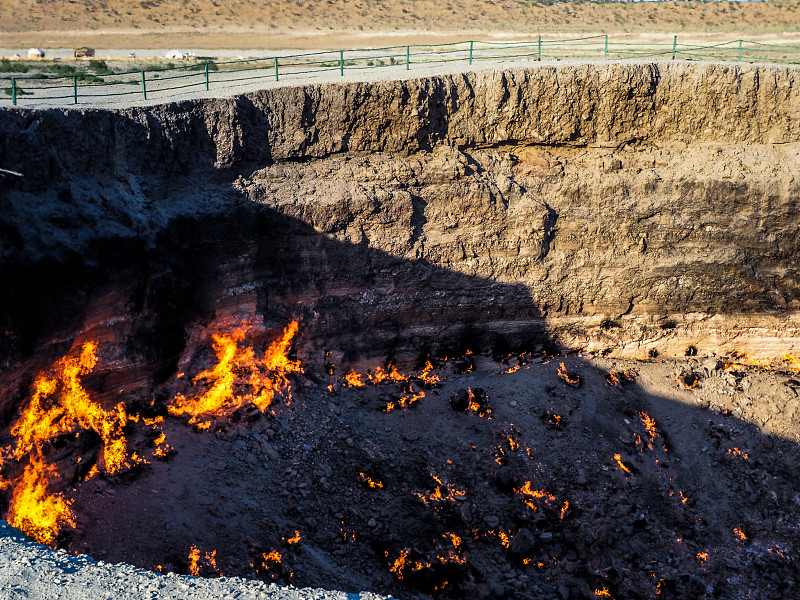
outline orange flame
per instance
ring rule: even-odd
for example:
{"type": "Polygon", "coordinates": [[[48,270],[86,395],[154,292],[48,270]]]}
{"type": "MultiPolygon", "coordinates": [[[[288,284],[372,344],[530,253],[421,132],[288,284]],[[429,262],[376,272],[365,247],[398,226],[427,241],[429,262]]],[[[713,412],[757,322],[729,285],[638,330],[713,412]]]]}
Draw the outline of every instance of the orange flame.
{"type": "Polygon", "coordinates": [[[508,535],[505,532],[501,531],[498,534],[498,538],[499,538],[502,546],[506,548],[509,548],[510,544],[510,540],[508,535]]]}
{"type": "Polygon", "coordinates": [[[429,384],[433,384],[438,383],[440,379],[438,374],[433,372],[435,368],[429,359],[428,359],[425,366],[419,376],[420,379],[429,384]]]}
{"type": "Polygon", "coordinates": [[[287,543],[291,545],[299,543],[301,541],[301,537],[299,531],[295,529],[294,535],[286,540],[287,543]]]}
{"type": "Polygon", "coordinates": [[[533,489],[530,481],[526,481],[521,488],[514,491],[524,497],[524,503],[533,510],[539,510],[534,500],[544,499],[548,503],[556,501],[556,497],[542,490],[535,490],[533,489]]]}
{"type": "Polygon", "coordinates": [[[199,565],[200,551],[196,546],[192,546],[189,553],[188,557],[189,561],[189,569],[192,576],[199,577],[199,565]]]}
{"type": "Polygon", "coordinates": [[[27,409],[11,429],[11,434],[18,438],[13,456],[17,461],[35,449],[40,449],[44,443],[62,434],[82,429],[92,430],[100,436],[104,445],[102,455],[105,471],[111,474],[117,473],[131,465],[126,454],[126,440],[122,430],[128,421],[124,405],[120,403],[112,410],[106,411],[92,400],[82,385],[80,378],[93,370],[97,362],[96,352],[97,344],[90,341],[83,345],[79,357],[66,357],[56,364],[60,371],[53,380],[40,375],[34,382],[34,391],[27,409]],[[57,399],[52,397],[60,391],[57,399]]]}
{"type": "Polygon", "coordinates": [[[628,467],[625,466],[621,459],[621,455],[619,454],[615,454],[614,456],[614,460],[616,461],[619,466],[625,473],[630,474],[631,472],[628,467]]]}
{"type": "Polygon", "coordinates": [[[66,525],[75,527],[75,520],[68,501],[59,494],[47,494],[47,483],[58,476],[54,466],[44,464],[38,453],[31,456],[30,463],[24,470],[21,481],[15,488],[9,507],[8,520],[11,525],[24,531],[34,540],[43,544],[50,544],[57,536],[61,528],[66,525]]]}
{"type": "Polygon", "coordinates": [[[520,370],[520,365],[516,365],[512,367],[511,367],[502,373],[507,374],[511,374],[516,372],[520,370]]]}
{"type": "Polygon", "coordinates": [[[749,458],[749,454],[745,453],[744,453],[737,447],[732,448],[734,449],[729,449],[727,450],[727,454],[736,457],[740,457],[744,460],[747,460],[749,458]]]}
{"type": "Polygon", "coordinates": [[[361,379],[361,375],[352,370],[347,374],[345,375],[345,379],[350,386],[355,387],[362,387],[366,385],[361,379]]]}
{"type": "Polygon", "coordinates": [[[280,564],[282,561],[282,556],[277,550],[273,550],[268,553],[263,553],[262,556],[263,560],[262,565],[268,570],[272,564],[280,564]]]}
{"type": "Polygon", "coordinates": [[[396,367],[392,364],[389,364],[386,371],[380,367],[377,367],[374,375],[369,377],[373,384],[377,384],[387,380],[391,382],[402,382],[407,380],[407,377],[397,371],[396,367]]]}
{"type": "Polygon", "coordinates": [[[396,575],[399,580],[403,580],[403,571],[406,565],[406,562],[409,554],[409,550],[403,549],[399,556],[393,563],[390,569],[390,572],[396,575]]]}
{"type": "Polygon", "coordinates": [[[576,386],[580,383],[581,380],[578,374],[573,375],[568,372],[565,366],[564,362],[561,362],[557,374],[567,383],[571,385],[576,386]]]}
{"type": "Polygon", "coordinates": [[[739,539],[743,541],[748,539],[746,535],[741,528],[737,527],[735,527],[733,531],[739,538],[739,539]]]}
{"type": "Polygon", "coordinates": [[[567,511],[569,510],[569,501],[565,501],[564,504],[561,509],[560,514],[560,519],[563,520],[567,511]]]}
{"type": "Polygon", "coordinates": [[[464,499],[466,495],[466,491],[457,489],[454,485],[443,481],[435,475],[431,474],[432,479],[436,482],[436,489],[428,496],[418,492],[414,492],[414,495],[426,504],[431,503],[435,505],[445,502],[454,502],[460,499],[464,499]],[[447,491],[446,496],[443,492],[443,489],[447,491]]]}
{"type": "Polygon", "coordinates": [[[708,557],[708,553],[704,551],[702,551],[697,553],[696,557],[700,560],[701,563],[705,563],[707,561],[708,557]]]}
{"type": "Polygon", "coordinates": [[[407,408],[416,402],[425,397],[425,391],[420,391],[417,393],[413,393],[405,395],[400,398],[395,402],[388,402],[383,412],[390,412],[398,408],[407,408]]]}
{"type": "Polygon", "coordinates": [[[611,597],[611,595],[608,589],[606,588],[602,588],[600,589],[595,589],[594,591],[594,595],[598,597],[611,597]]]}
{"type": "Polygon", "coordinates": [[[800,372],[800,359],[799,359],[790,353],[788,353],[783,356],[783,360],[790,363],[797,372],[800,372]]]}
{"type": "Polygon", "coordinates": [[[189,415],[191,423],[207,429],[214,418],[229,415],[249,402],[263,412],[272,402],[276,394],[285,393],[290,400],[291,390],[287,374],[293,372],[303,373],[300,361],[290,361],[287,354],[299,326],[298,321],[292,321],[284,330],[282,336],[268,347],[262,360],[256,358],[252,347],[240,348],[239,344],[243,341],[249,327],[244,325],[229,335],[216,334],[211,337],[218,362],[216,366],[195,376],[192,381],[206,380],[211,386],[204,393],[188,398],[178,393],[169,409],[170,413],[176,415],[189,415]],[[248,384],[252,392],[239,395],[233,388],[248,384]]]}
{"type": "Polygon", "coordinates": [[[374,480],[364,473],[362,471],[359,475],[364,482],[368,484],[370,488],[383,488],[383,483],[378,480],[374,480]]]}

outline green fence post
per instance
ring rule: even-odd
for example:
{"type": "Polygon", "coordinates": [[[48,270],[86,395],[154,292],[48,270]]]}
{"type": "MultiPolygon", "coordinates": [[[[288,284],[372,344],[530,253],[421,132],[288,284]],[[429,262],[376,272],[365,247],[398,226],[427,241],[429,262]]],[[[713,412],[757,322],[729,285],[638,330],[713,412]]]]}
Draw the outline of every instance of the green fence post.
{"type": "Polygon", "coordinates": [[[73,96],[74,104],[78,104],[77,82],[77,76],[73,76],[73,96]]]}
{"type": "Polygon", "coordinates": [[[473,46],[474,42],[472,41],[470,41],[469,58],[469,64],[472,65],[473,61],[473,46]]]}
{"type": "Polygon", "coordinates": [[[742,58],[742,48],[743,42],[740,38],[739,42],[738,57],[738,62],[741,62],[742,58]]]}
{"type": "Polygon", "coordinates": [[[538,38],[538,44],[537,42],[538,48],[538,55],[537,60],[541,62],[541,58],[542,52],[541,53],[542,42],[541,35],[539,35],[538,38]]]}
{"type": "Polygon", "coordinates": [[[204,67],[205,75],[205,90],[209,92],[209,63],[205,61],[205,69],[204,67]]]}
{"type": "Polygon", "coordinates": [[[604,54],[604,59],[607,59],[608,57],[608,36],[606,33],[605,37],[604,54]]]}
{"type": "Polygon", "coordinates": [[[678,35],[674,35],[673,44],[672,56],[672,60],[675,60],[676,56],[677,36],[678,35]]]}
{"type": "Polygon", "coordinates": [[[147,93],[146,86],[145,71],[142,71],[141,74],[142,87],[143,97],[144,100],[147,100],[147,93]]]}
{"type": "Polygon", "coordinates": [[[340,50],[340,75],[344,77],[344,60],[343,56],[344,52],[343,50],[340,50]]]}
{"type": "Polygon", "coordinates": [[[276,56],[274,60],[274,64],[275,80],[278,81],[279,79],[279,72],[278,57],[276,56]]]}
{"type": "Polygon", "coordinates": [[[409,70],[410,68],[410,46],[407,46],[406,59],[406,70],[409,70]]]}
{"type": "Polygon", "coordinates": [[[12,103],[15,107],[17,104],[17,94],[16,81],[14,77],[11,78],[12,94],[12,103]]]}

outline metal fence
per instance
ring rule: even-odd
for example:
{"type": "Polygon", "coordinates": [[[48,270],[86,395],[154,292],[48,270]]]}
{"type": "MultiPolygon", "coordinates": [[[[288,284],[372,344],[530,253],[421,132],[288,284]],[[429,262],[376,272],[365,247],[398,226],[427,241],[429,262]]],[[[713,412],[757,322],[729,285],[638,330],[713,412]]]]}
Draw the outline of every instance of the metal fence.
{"type": "Polygon", "coordinates": [[[606,34],[569,39],[534,39],[504,42],[466,41],[447,44],[394,46],[353,50],[323,51],[226,61],[190,60],[181,66],[161,67],[150,65],[143,70],[104,72],[99,76],[83,69],[66,75],[35,74],[27,75],[13,72],[18,61],[4,60],[0,65],[0,102],[9,101],[14,105],[104,103],[144,100],[168,100],[192,90],[209,92],[224,87],[229,90],[238,84],[308,78],[321,73],[343,77],[347,71],[386,68],[409,71],[422,65],[457,63],[468,65],[489,61],[514,61],[576,59],[620,61],[629,60],[696,60],[793,64],[800,63],[800,46],[736,40],[709,45],[680,43],[677,34],[660,43],[613,42],[606,34]]]}

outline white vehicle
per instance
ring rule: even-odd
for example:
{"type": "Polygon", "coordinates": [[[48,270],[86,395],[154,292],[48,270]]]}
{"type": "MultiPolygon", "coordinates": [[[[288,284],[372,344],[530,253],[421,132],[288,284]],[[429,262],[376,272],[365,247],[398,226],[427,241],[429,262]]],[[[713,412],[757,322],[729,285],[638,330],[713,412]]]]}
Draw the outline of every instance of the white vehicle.
{"type": "Polygon", "coordinates": [[[45,56],[45,51],[41,49],[37,48],[30,48],[27,53],[27,57],[30,58],[44,58],[45,56]]]}
{"type": "Polygon", "coordinates": [[[196,54],[193,52],[189,52],[176,50],[172,50],[167,52],[165,56],[166,59],[184,59],[195,58],[196,54]]]}

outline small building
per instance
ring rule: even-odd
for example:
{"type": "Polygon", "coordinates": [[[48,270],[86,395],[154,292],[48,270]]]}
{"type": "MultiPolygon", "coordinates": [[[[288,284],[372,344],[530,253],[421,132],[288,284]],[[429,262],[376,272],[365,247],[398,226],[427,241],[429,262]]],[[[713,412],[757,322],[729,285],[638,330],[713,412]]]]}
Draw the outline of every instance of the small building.
{"type": "Polygon", "coordinates": [[[80,58],[95,57],[95,49],[88,47],[79,47],[74,52],[74,58],[80,58]]]}
{"type": "Polygon", "coordinates": [[[37,48],[30,48],[27,53],[27,57],[30,58],[44,58],[45,56],[45,51],[41,49],[37,48]]]}

